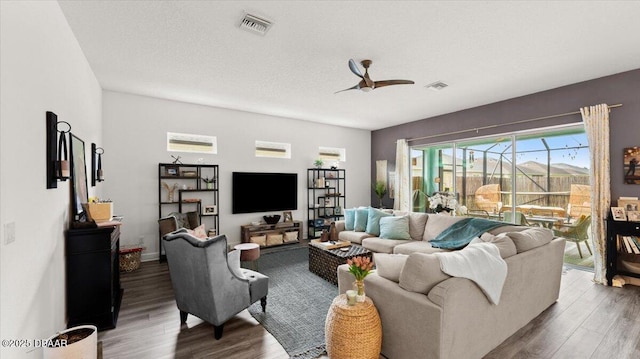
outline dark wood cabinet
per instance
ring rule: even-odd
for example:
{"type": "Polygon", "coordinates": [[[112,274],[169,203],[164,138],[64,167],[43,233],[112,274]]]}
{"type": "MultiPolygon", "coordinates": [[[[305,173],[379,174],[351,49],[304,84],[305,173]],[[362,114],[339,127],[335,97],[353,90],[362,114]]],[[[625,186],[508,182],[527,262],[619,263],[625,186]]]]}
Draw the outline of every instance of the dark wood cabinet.
{"type": "Polygon", "coordinates": [[[270,247],[270,246],[286,244],[297,243],[302,236],[302,221],[296,221],[298,220],[290,222],[281,222],[274,224],[261,224],[259,225],[249,224],[241,226],[241,242],[246,243],[256,243],[261,245],[261,247],[270,247]],[[279,239],[272,244],[269,240],[269,236],[274,236],[279,239]]]}
{"type": "Polygon", "coordinates": [[[619,268],[618,264],[620,255],[629,256],[638,256],[640,255],[632,254],[620,253],[620,236],[640,236],[640,223],[636,222],[620,221],[616,221],[611,218],[607,219],[607,247],[606,252],[607,264],[606,262],[607,271],[606,276],[608,285],[611,286],[613,277],[618,274],[631,277],[640,278],[640,274],[627,271],[619,268]]]}
{"type": "Polygon", "coordinates": [[[68,327],[85,324],[95,325],[100,330],[115,328],[123,293],[120,283],[119,262],[119,243],[120,227],[118,222],[108,222],[100,224],[98,228],[84,229],[69,229],[66,238],[67,307],[68,321],[68,327]]]}

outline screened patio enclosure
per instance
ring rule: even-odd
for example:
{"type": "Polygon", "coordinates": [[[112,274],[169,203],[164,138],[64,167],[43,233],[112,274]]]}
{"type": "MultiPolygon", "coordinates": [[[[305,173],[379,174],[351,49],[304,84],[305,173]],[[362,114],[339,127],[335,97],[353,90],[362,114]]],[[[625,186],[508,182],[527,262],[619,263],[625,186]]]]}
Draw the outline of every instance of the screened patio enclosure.
{"type": "Polygon", "coordinates": [[[455,193],[460,203],[468,208],[470,215],[502,220],[505,212],[522,213],[525,219],[550,228],[556,223],[571,222],[582,216],[590,214],[589,168],[589,150],[583,125],[558,129],[481,138],[449,143],[411,147],[413,210],[417,212],[429,212],[428,197],[435,192],[448,192],[455,193]]]}

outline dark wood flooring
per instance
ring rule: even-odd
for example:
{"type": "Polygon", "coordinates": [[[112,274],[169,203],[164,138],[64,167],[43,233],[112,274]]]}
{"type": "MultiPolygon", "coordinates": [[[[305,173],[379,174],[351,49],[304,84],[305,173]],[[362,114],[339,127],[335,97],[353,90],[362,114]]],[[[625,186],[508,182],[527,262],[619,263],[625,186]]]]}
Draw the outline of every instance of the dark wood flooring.
{"type": "MultiPolygon", "coordinates": [[[[258,358],[289,358],[280,344],[245,310],[226,323],[222,340],[214,340],[212,325],[190,315],[186,325],[180,326],[179,314],[174,299],[166,263],[154,262],[144,262],[139,270],[122,274],[122,284],[125,290],[117,328],[99,333],[99,339],[102,343],[104,358],[258,358]]],[[[490,359],[521,358],[595,358],[607,359],[640,358],[640,287],[611,288],[592,283],[592,273],[569,268],[563,275],[560,300],[508,339],[484,358],[490,359]]]]}

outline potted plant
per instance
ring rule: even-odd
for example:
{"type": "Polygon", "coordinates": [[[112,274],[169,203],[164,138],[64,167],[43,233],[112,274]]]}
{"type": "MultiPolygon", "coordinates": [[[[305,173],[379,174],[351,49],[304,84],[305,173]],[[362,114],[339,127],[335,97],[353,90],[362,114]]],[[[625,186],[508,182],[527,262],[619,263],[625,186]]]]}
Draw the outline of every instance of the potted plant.
{"type": "Polygon", "coordinates": [[[385,195],[387,192],[387,187],[385,182],[383,181],[377,181],[373,188],[374,191],[379,200],[379,207],[383,209],[383,205],[382,200],[385,195]]]}
{"type": "Polygon", "coordinates": [[[324,163],[321,159],[316,159],[314,162],[314,166],[319,169],[322,168],[322,167],[324,163]]]}

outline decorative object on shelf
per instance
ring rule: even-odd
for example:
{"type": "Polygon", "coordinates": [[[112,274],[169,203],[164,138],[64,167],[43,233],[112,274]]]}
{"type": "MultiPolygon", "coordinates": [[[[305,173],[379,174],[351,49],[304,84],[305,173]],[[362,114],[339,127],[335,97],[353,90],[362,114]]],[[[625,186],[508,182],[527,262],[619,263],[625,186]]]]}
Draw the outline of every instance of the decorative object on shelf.
{"type": "Polygon", "coordinates": [[[636,172],[640,158],[640,147],[629,147],[624,149],[623,167],[625,171],[624,178],[624,184],[640,184],[640,174],[636,174],[636,172]]]}
{"type": "Polygon", "coordinates": [[[193,170],[183,170],[180,175],[184,177],[196,177],[197,175],[197,171],[193,170]]]}
{"type": "Polygon", "coordinates": [[[178,183],[174,183],[172,187],[168,187],[170,186],[165,182],[162,182],[163,187],[167,190],[167,202],[174,202],[174,195],[175,191],[178,187],[178,183]]]}
{"type": "Polygon", "coordinates": [[[178,176],[178,167],[176,166],[166,166],[164,175],[167,176],[178,176]]]}
{"type": "Polygon", "coordinates": [[[436,213],[446,212],[455,215],[455,211],[460,207],[456,198],[455,194],[450,192],[435,192],[432,196],[428,198],[429,202],[429,208],[433,210],[436,213]]]}
{"type": "Polygon", "coordinates": [[[172,164],[177,165],[181,165],[183,164],[180,159],[182,157],[180,156],[176,156],[178,157],[171,155],[172,158],[174,158],[174,162],[173,160],[172,164]]]}
{"type": "Polygon", "coordinates": [[[323,164],[324,164],[323,160],[320,159],[316,159],[314,162],[314,166],[319,169],[322,168],[323,164]]]}
{"type": "Polygon", "coordinates": [[[385,182],[383,181],[377,181],[373,188],[375,193],[379,200],[379,208],[383,208],[383,204],[382,200],[385,195],[386,195],[387,191],[387,187],[385,182]]]}
{"type": "Polygon", "coordinates": [[[213,185],[216,181],[216,178],[212,177],[201,177],[202,181],[205,182],[207,190],[208,189],[213,189],[213,185]]]}
{"type": "Polygon", "coordinates": [[[70,328],[54,335],[45,340],[43,344],[43,358],[48,359],[79,358],[94,359],[98,357],[97,344],[97,327],[93,325],[83,325],[70,328]]]}
{"type": "Polygon", "coordinates": [[[263,216],[264,221],[268,224],[274,224],[278,223],[281,217],[280,215],[271,215],[267,216],[263,216]]]}
{"type": "Polygon", "coordinates": [[[202,210],[202,214],[205,215],[217,215],[218,213],[217,209],[217,205],[206,205],[208,206],[203,206],[202,210]]]}
{"type": "Polygon", "coordinates": [[[612,216],[613,220],[618,221],[626,221],[627,219],[624,207],[611,207],[612,216]]]}
{"type": "Polygon", "coordinates": [[[356,301],[359,302],[364,302],[366,296],[365,294],[364,279],[371,271],[373,267],[373,263],[370,257],[359,256],[347,260],[347,264],[349,265],[349,272],[353,274],[356,279],[354,283],[354,290],[357,290],[356,301]]]}
{"type": "Polygon", "coordinates": [[[101,158],[104,153],[104,149],[100,147],[97,147],[95,143],[91,143],[91,151],[92,155],[91,159],[92,175],[92,186],[96,186],[96,182],[100,182],[104,181],[102,166],[102,160],[101,158]]]}
{"type": "Polygon", "coordinates": [[[64,121],[58,121],[55,113],[48,111],[46,113],[46,155],[47,159],[46,164],[47,184],[47,188],[57,188],[57,180],[64,181],[70,178],[70,171],[67,146],[67,134],[71,132],[71,127],[69,123],[64,121]],[[58,127],[59,124],[67,125],[68,129],[59,131],[58,127]]]}
{"type": "Polygon", "coordinates": [[[640,209],[640,200],[634,199],[625,199],[619,198],[617,201],[617,205],[618,207],[622,207],[624,208],[626,212],[635,211],[639,211],[640,209]]]}
{"type": "Polygon", "coordinates": [[[335,222],[331,222],[329,232],[329,237],[331,241],[337,241],[339,240],[338,236],[338,232],[336,227],[335,222]]]}
{"type": "Polygon", "coordinates": [[[293,222],[292,213],[291,211],[284,211],[283,214],[283,222],[293,222]]]}
{"type": "Polygon", "coordinates": [[[342,207],[338,206],[337,205],[334,209],[334,216],[335,214],[337,216],[342,215],[342,207]]]}

